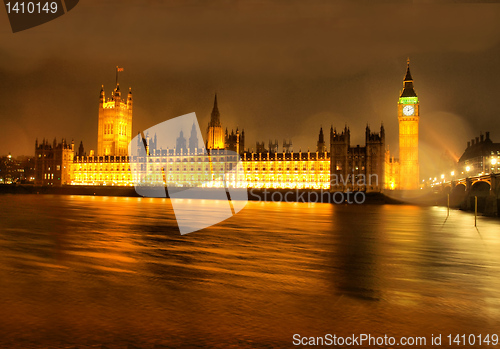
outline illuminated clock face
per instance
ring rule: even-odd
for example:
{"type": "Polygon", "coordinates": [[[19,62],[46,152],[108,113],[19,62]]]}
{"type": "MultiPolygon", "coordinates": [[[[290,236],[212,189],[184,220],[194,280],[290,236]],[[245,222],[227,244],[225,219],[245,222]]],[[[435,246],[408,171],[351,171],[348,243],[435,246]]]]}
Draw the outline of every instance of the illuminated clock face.
{"type": "Polygon", "coordinates": [[[414,113],[414,107],[411,105],[407,105],[403,107],[403,114],[407,116],[413,115],[414,113]]]}

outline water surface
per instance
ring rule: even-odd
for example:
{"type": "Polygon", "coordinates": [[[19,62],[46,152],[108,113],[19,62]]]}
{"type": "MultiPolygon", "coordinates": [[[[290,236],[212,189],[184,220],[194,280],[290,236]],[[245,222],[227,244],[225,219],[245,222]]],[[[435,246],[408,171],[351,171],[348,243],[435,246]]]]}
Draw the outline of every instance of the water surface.
{"type": "Polygon", "coordinates": [[[453,210],[445,224],[446,210],[442,208],[389,205],[342,206],[325,204],[250,202],[238,215],[205,230],[183,236],[179,235],[172,209],[167,199],[32,195],[1,195],[0,205],[0,346],[26,348],[107,348],[220,347],[292,347],[292,335],[320,336],[330,333],[345,336],[360,334],[400,336],[500,333],[500,225],[498,220],[480,217],[478,231],[474,226],[474,217],[467,213],[453,210]]]}

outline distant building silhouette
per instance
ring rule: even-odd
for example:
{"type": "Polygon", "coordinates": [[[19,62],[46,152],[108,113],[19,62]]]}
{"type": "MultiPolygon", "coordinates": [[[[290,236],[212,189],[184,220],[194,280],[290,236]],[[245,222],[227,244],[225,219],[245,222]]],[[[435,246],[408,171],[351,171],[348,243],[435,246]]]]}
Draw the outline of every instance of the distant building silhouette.
{"type": "Polygon", "coordinates": [[[380,191],[383,189],[385,173],[384,163],[385,161],[385,133],[383,125],[380,129],[380,133],[372,133],[368,125],[366,128],[365,137],[365,146],[361,148],[358,144],[355,148],[350,146],[350,130],[346,125],[343,131],[337,133],[336,129],[332,129],[330,133],[330,144],[331,172],[332,184],[330,189],[333,191],[380,191]]]}
{"type": "Polygon", "coordinates": [[[457,168],[457,175],[461,174],[467,176],[472,176],[490,173],[500,173],[500,143],[494,143],[490,138],[490,132],[486,132],[484,136],[483,134],[468,142],[467,143],[467,147],[458,161],[457,168]]]}
{"type": "Polygon", "coordinates": [[[274,142],[271,140],[269,140],[269,152],[272,153],[277,153],[278,151],[278,142],[276,139],[274,142]]]}
{"type": "Polygon", "coordinates": [[[35,143],[35,185],[55,186],[59,186],[63,184],[67,184],[70,180],[70,165],[73,161],[74,153],[74,144],[73,140],[69,145],[64,138],[59,144],[54,137],[53,143],[51,144],[44,139],[41,144],[35,143]]]}
{"type": "Polygon", "coordinates": [[[189,140],[189,151],[192,152],[197,152],[198,150],[198,139],[196,127],[194,123],[193,123],[189,140]]]}

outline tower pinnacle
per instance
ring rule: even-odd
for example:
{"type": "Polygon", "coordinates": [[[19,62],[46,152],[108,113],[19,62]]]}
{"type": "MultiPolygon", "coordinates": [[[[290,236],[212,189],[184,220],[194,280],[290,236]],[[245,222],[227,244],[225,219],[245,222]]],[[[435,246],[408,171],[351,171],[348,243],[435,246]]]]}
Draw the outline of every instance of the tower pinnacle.
{"type": "Polygon", "coordinates": [[[207,132],[208,137],[207,138],[207,149],[224,149],[225,145],[224,136],[220,120],[220,114],[218,109],[217,98],[217,94],[215,94],[213,110],[212,110],[210,122],[209,121],[207,132]]]}
{"type": "Polygon", "coordinates": [[[218,109],[217,98],[217,94],[215,94],[214,104],[213,109],[211,115],[210,125],[208,126],[220,126],[220,114],[218,109]]]}
{"type": "Polygon", "coordinates": [[[414,89],[413,84],[413,79],[410,70],[410,60],[408,57],[407,62],[407,68],[405,77],[403,82],[404,88],[402,92],[401,93],[400,97],[417,97],[417,95],[414,89]]]}

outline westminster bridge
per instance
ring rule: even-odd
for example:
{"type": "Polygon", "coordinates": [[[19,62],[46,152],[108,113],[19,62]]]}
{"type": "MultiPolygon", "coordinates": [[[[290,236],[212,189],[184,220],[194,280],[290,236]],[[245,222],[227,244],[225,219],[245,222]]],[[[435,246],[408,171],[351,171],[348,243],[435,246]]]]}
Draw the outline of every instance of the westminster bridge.
{"type": "Polygon", "coordinates": [[[491,215],[496,215],[500,216],[500,174],[486,174],[484,175],[480,175],[454,179],[444,182],[440,185],[441,189],[444,193],[450,194],[450,202],[452,206],[458,207],[467,210],[474,210],[475,204],[475,197],[478,197],[478,211],[491,215]]]}

